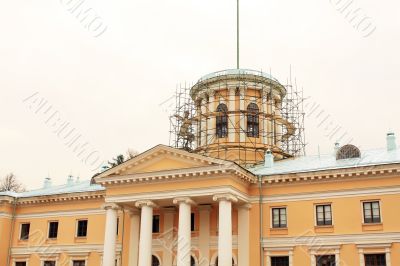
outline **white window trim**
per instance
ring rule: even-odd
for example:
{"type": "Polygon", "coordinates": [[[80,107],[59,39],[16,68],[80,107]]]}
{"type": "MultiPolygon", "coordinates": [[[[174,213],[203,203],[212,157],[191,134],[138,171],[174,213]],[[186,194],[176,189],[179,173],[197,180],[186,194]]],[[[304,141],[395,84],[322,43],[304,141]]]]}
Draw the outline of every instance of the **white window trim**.
{"type": "Polygon", "coordinates": [[[315,203],[314,206],[314,222],[315,226],[319,227],[328,226],[334,226],[334,221],[333,208],[333,204],[331,202],[328,202],[324,203],[315,203]],[[317,216],[317,206],[323,206],[325,205],[330,205],[331,211],[331,216],[332,224],[330,225],[318,225],[317,216]]]}
{"type": "MultiPolygon", "coordinates": [[[[269,250],[267,252],[266,250],[267,262],[267,266],[271,266],[271,258],[274,257],[288,256],[289,260],[289,266],[293,266],[293,247],[289,247],[289,248],[275,248],[271,250],[271,248],[267,248],[269,250]],[[273,255],[272,256],[271,251],[286,252],[287,252],[287,255],[273,255]]],[[[266,247],[265,249],[264,247],[264,252],[266,249],[266,247]]]]}
{"type": "Polygon", "coordinates": [[[365,266],[365,260],[364,255],[367,254],[385,254],[386,262],[386,266],[391,266],[391,244],[379,244],[373,245],[375,244],[371,244],[369,245],[357,245],[358,247],[359,256],[360,266],[365,266]],[[377,251],[375,250],[380,248],[384,248],[384,252],[375,252],[377,251]],[[369,248],[376,249],[372,251],[368,251],[368,247],[369,248]]]}
{"type": "Polygon", "coordinates": [[[58,264],[58,257],[54,258],[55,257],[43,257],[45,258],[41,258],[40,261],[41,261],[40,265],[43,266],[44,266],[45,261],[55,261],[55,266],[59,265],[58,264]]]}
{"type": "Polygon", "coordinates": [[[362,222],[361,220],[362,225],[370,225],[379,224],[383,223],[382,208],[382,201],[379,199],[372,199],[368,200],[361,200],[360,202],[361,208],[361,212],[362,222]],[[378,223],[365,223],[364,210],[364,203],[368,203],[366,202],[379,202],[379,208],[380,222],[378,223]]]}
{"type": "Polygon", "coordinates": [[[88,258],[89,254],[87,253],[83,254],[75,254],[73,255],[69,254],[70,258],[70,266],[73,266],[73,262],[76,260],[84,260],[85,262],[85,266],[88,266],[88,258]]]}
{"type": "Polygon", "coordinates": [[[289,227],[288,210],[287,206],[271,206],[270,209],[270,229],[287,229],[289,227]],[[281,209],[284,208],[286,209],[286,227],[273,227],[273,209],[281,209]]]}
{"type": "Polygon", "coordinates": [[[310,250],[311,262],[311,266],[316,266],[316,258],[317,256],[326,255],[335,255],[335,264],[336,266],[340,266],[340,246],[319,246],[315,247],[311,247],[310,250]],[[332,252],[333,250],[333,254],[332,252]]]}
{"type": "Polygon", "coordinates": [[[47,223],[47,234],[46,239],[50,240],[54,240],[58,239],[58,230],[57,233],[57,237],[55,238],[49,238],[50,228],[50,223],[53,222],[58,222],[58,227],[59,225],[59,220],[48,220],[47,223]]]}
{"type": "Polygon", "coordinates": [[[31,228],[29,228],[29,232],[28,237],[27,239],[22,239],[21,237],[22,229],[22,225],[25,224],[29,224],[29,225],[32,223],[28,222],[20,222],[19,231],[18,240],[23,241],[28,241],[30,237],[30,232],[31,228]]]}

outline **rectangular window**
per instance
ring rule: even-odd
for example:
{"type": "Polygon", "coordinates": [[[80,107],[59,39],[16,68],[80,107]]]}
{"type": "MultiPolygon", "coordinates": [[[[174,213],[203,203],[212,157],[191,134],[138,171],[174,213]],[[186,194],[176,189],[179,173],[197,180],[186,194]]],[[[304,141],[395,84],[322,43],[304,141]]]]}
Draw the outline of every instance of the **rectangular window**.
{"type": "Polygon", "coordinates": [[[20,238],[22,240],[27,240],[29,239],[30,227],[30,223],[23,223],[22,225],[21,223],[21,227],[20,238]]]}
{"type": "Polygon", "coordinates": [[[316,265],[319,266],[336,266],[335,257],[335,255],[323,255],[321,256],[316,256],[316,265]]]}
{"type": "Polygon", "coordinates": [[[43,266],[55,266],[56,265],[55,261],[44,261],[44,262],[43,266]]]}
{"type": "Polygon", "coordinates": [[[49,227],[48,238],[51,239],[56,239],[58,236],[58,221],[51,221],[53,222],[49,222],[49,227]]]}
{"type": "Polygon", "coordinates": [[[160,231],[160,216],[158,215],[153,215],[152,230],[153,233],[159,233],[160,231]]]}
{"type": "Polygon", "coordinates": [[[380,210],[380,206],[379,201],[374,201],[372,202],[363,202],[364,224],[365,223],[380,223],[381,221],[380,210]]]}
{"type": "Polygon", "coordinates": [[[332,218],[331,205],[329,204],[325,205],[317,205],[316,207],[316,211],[317,225],[319,226],[328,225],[332,225],[332,218]]]}
{"type": "Polygon", "coordinates": [[[78,220],[77,225],[77,237],[86,237],[87,235],[88,220],[78,220]]]}
{"type": "Polygon", "coordinates": [[[386,258],[385,254],[366,254],[364,255],[365,259],[365,266],[386,266],[386,258]]]}
{"type": "Polygon", "coordinates": [[[85,266],[85,261],[83,260],[74,260],[73,262],[73,266],[85,266]]]}
{"type": "Polygon", "coordinates": [[[26,262],[15,262],[15,266],[26,266],[27,265],[26,262]]]}
{"type": "Polygon", "coordinates": [[[271,257],[271,266],[289,266],[289,257],[287,256],[279,256],[275,257],[271,257]]]}
{"type": "Polygon", "coordinates": [[[116,232],[116,233],[118,237],[119,231],[119,218],[117,218],[116,232]]]}
{"type": "Polygon", "coordinates": [[[191,213],[191,231],[195,231],[195,213],[191,213]]]}
{"type": "Polygon", "coordinates": [[[272,208],[272,220],[273,228],[286,228],[287,226],[287,215],[286,208],[272,208]]]}

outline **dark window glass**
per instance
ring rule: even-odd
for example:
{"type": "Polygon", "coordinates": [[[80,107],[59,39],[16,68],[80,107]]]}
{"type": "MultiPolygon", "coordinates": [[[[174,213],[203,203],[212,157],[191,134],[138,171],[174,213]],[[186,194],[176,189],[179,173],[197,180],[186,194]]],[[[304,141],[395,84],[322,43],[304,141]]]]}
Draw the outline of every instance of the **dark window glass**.
{"type": "Polygon", "coordinates": [[[56,221],[52,222],[49,222],[49,229],[48,238],[53,238],[53,239],[58,237],[58,222],[56,221]]]}
{"type": "Polygon", "coordinates": [[[218,138],[222,138],[227,137],[228,133],[228,113],[227,115],[228,110],[227,106],[224,104],[219,104],[217,108],[216,123],[216,133],[218,138]]]}
{"type": "Polygon", "coordinates": [[[364,223],[379,223],[381,222],[380,211],[380,206],[378,201],[373,201],[375,202],[365,202],[363,203],[364,219],[364,223]]]}
{"type": "Polygon", "coordinates": [[[252,103],[248,105],[247,110],[247,136],[250,137],[259,137],[259,110],[258,106],[254,103],[252,103]]]}
{"type": "Polygon", "coordinates": [[[160,264],[160,263],[157,257],[153,255],[152,258],[152,266],[159,266],[160,264]]]}
{"type": "Polygon", "coordinates": [[[56,265],[55,261],[44,261],[44,262],[43,266],[55,266],[56,265]]]}
{"type": "Polygon", "coordinates": [[[20,239],[23,240],[28,240],[29,238],[30,228],[30,224],[28,223],[23,223],[25,224],[21,224],[21,230],[20,239]]]}
{"type": "Polygon", "coordinates": [[[196,266],[196,263],[194,258],[192,257],[194,256],[191,256],[190,265],[192,266],[196,266]]]}
{"type": "Polygon", "coordinates": [[[83,260],[74,260],[73,262],[73,266],[85,266],[85,261],[83,260]]]}
{"type": "Polygon", "coordinates": [[[332,225],[332,218],[331,205],[318,205],[317,204],[316,209],[317,225],[332,225]]]}
{"type": "Polygon", "coordinates": [[[271,257],[271,266],[289,266],[289,257],[287,256],[279,256],[275,257],[271,257]]]}
{"type": "Polygon", "coordinates": [[[386,266],[386,259],[385,254],[366,254],[365,257],[365,266],[386,266]]]}
{"type": "Polygon", "coordinates": [[[16,261],[15,266],[26,266],[26,262],[17,262],[16,261]]]}
{"type": "Polygon", "coordinates": [[[335,260],[335,255],[324,255],[320,256],[316,256],[316,260],[317,266],[334,266],[336,265],[335,260]]]}
{"type": "Polygon", "coordinates": [[[191,231],[195,231],[195,213],[191,213],[191,231]]]}
{"type": "Polygon", "coordinates": [[[117,236],[119,233],[119,218],[117,218],[116,232],[117,236]]]}
{"type": "Polygon", "coordinates": [[[160,231],[160,216],[158,215],[154,215],[153,217],[152,228],[152,232],[155,233],[159,233],[160,231]]]}
{"type": "Polygon", "coordinates": [[[283,228],[287,227],[287,217],[286,208],[273,208],[272,211],[272,216],[273,228],[283,228]]]}
{"type": "Polygon", "coordinates": [[[87,232],[88,220],[80,220],[78,221],[77,232],[77,236],[80,237],[85,237],[87,236],[87,232]]]}

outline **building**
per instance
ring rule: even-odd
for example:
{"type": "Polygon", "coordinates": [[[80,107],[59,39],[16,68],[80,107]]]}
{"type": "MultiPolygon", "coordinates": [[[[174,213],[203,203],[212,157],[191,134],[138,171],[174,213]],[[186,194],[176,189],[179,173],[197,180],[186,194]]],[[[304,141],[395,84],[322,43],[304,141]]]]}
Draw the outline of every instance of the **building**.
{"type": "Polygon", "coordinates": [[[350,144],[334,147],[330,155],[300,156],[299,117],[293,107],[285,107],[288,89],[271,76],[261,72],[237,69],[214,73],[204,77],[190,89],[190,101],[183,104],[184,108],[175,114],[176,122],[174,147],[159,145],[115,167],[98,174],[92,181],[79,181],[70,176],[64,186],[53,186],[50,179],[46,179],[42,189],[20,193],[4,192],[0,194],[0,265],[15,266],[111,266],[190,265],[209,266],[254,265],[277,266],[396,266],[400,265],[400,150],[396,148],[395,134],[386,135],[387,147],[375,150],[361,150],[350,144]]]}

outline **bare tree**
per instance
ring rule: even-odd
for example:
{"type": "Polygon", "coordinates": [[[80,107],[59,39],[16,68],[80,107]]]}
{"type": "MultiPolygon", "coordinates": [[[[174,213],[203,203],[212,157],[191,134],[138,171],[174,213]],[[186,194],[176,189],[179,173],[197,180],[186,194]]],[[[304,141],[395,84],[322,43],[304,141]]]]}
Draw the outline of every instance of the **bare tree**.
{"type": "Polygon", "coordinates": [[[127,160],[131,159],[135,157],[139,154],[139,152],[133,149],[129,148],[128,148],[127,152],[126,156],[127,154],[127,160]]]}
{"type": "Polygon", "coordinates": [[[17,177],[12,173],[8,173],[0,182],[0,192],[8,191],[17,192],[21,192],[25,191],[25,187],[22,183],[18,181],[17,177]]]}

